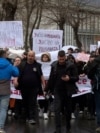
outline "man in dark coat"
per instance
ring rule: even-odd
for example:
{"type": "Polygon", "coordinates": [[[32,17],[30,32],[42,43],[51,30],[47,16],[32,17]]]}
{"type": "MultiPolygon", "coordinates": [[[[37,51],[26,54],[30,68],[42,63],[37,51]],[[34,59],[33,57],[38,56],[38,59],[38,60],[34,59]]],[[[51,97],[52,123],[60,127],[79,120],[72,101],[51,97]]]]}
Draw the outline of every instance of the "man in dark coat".
{"type": "Polygon", "coordinates": [[[36,115],[35,111],[36,113],[37,103],[37,95],[39,91],[39,89],[42,89],[41,84],[44,86],[45,86],[45,82],[43,76],[42,70],[41,68],[41,64],[37,62],[36,63],[35,56],[35,52],[31,51],[29,51],[27,55],[27,60],[23,62],[23,60],[19,67],[20,73],[20,75],[18,79],[19,85],[19,87],[21,91],[24,107],[26,115],[25,118],[26,116],[26,121],[31,124],[35,124],[36,122],[36,115]]]}
{"type": "Polygon", "coordinates": [[[97,124],[96,132],[100,132],[100,47],[98,50],[99,55],[93,60],[92,61],[88,66],[88,78],[91,79],[92,89],[94,93],[95,100],[96,110],[97,124]]]}
{"type": "Polygon", "coordinates": [[[61,117],[61,112],[62,104],[65,108],[66,124],[66,133],[69,133],[71,128],[70,122],[71,118],[71,111],[72,113],[71,109],[72,105],[71,103],[72,97],[71,99],[72,95],[72,94],[76,92],[76,88],[77,88],[75,84],[76,81],[78,81],[78,74],[77,69],[75,65],[75,64],[70,61],[66,61],[66,55],[64,51],[62,50],[58,52],[58,61],[56,61],[53,63],[52,64],[51,71],[47,86],[46,85],[46,90],[51,91],[49,92],[54,93],[54,100],[55,116],[55,121],[56,129],[55,133],[61,133],[61,120],[60,115],[61,117]]]}

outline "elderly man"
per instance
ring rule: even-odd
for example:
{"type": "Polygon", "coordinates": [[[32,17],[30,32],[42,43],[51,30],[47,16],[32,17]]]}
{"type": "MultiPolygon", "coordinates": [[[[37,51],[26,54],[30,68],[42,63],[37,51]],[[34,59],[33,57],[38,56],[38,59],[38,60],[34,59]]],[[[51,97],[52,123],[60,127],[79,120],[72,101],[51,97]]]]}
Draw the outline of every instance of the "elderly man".
{"type": "Polygon", "coordinates": [[[7,57],[6,52],[7,51],[1,50],[0,51],[0,133],[5,133],[4,128],[5,121],[6,119],[7,111],[9,103],[10,95],[10,81],[12,76],[17,77],[18,77],[19,73],[18,69],[16,68],[18,67],[12,66],[12,64],[5,58],[7,57]]]}
{"type": "Polygon", "coordinates": [[[41,67],[41,63],[40,65],[37,61],[36,63],[35,56],[35,52],[31,51],[29,51],[27,55],[27,59],[26,62],[22,62],[20,66],[19,65],[20,75],[19,79],[18,79],[21,92],[23,100],[23,102],[25,110],[26,117],[26,121],[31,124],[35,124],[36,122],[35,118],[37,105],[37,95],[40,89],[42,89],[41,85],[42,83],[43,87],[45,87],[45,83],[42,72],[41,67]]]}

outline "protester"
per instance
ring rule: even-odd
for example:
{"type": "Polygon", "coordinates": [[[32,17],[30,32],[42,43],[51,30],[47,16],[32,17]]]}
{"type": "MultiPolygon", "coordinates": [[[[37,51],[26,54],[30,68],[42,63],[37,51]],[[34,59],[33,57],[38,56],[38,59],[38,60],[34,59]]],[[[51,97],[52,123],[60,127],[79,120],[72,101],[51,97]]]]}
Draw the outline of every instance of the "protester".
{"type": "MultiPolygon", "coordinates": [[[[42,114],[43,112],[43,115],[44,119],[48,119],[48,109],[49,101],[49,97],[47,98],[48,97],[44,95],[45,99],[43,100],[39,100],[38,102],[40,107],[40,111],[39,114],[41,118],[42,114]]],[[[41,70],[45,69],[43,67],[46,67],[43,65],[48,65],[47,62],[48,64],[51,60],[51,57],[49,53],[47,52],[46,52],[42,54],[41,57],[41,62],[42,66],[43,69],[41,70]]],[[[39,95],[43,95],[45,93],[43,91],[39,93],[39,95]]],[[[45,71],[48,71],[46,68],[45,71]]],[[[44,72],[44,71],[43,70],[43,72],[44,72]]]]}
{"type": "Polygon", "coordinates": [[[100,47],[98,50],[98,56],[93,60],[92,61],[89,66],[88,73],[88,78],[89,78],[92,80],[91,84],[92,82],[92,89],[94,93],[96,108],[96,113],[97,121],[97,125],[96,132],[100,132],[100,47]]]}
{"type": "Polygon", "coordinates": [[[69,47],[71,48],[68,48],[67,54],[73,54],[74,51],[73,48],[69,47]]]}
{"type": "MultiPolygon", "coordinates": [[[[92,90],[91,93],[87,94],[87,102],[88,112],[87,119],[90,120],[94,120],[95,118],[95,104],[94,93],[92,90]]],[[[87,75],[91,65],[92,61],[96,58],[96,54],[93,53],[93,51],[90,55],[89,60],[84,66],[83,69],[85,74],[87,75]]],[[[92,81],[91,82],[92,84],[92,81]]]]}
{"type": "MultiPolygon", "coordinates": [[[[4,129],[4,125],[6,120],[7,111],[9,103],[10,95],[10,81],[12,76],[17,77],[19,75],[19,71],[18,71],[17,67],[15,67],[16,65],[16,63],[14,64],[15,66],[11,66],[13,65],[6,59],[6,51],[2,50],[0,50],[0,133],[5,133],[4,129]]],[[[16,82],[13,83],[16,85],[16,82]]]]}
{"type": "MultiPolygon", "coordinates": [[[[14,118],[17,119],[22,117],[22,106],[23,108],[22,100],[20,99],[12,99],[16,102],[14,102],[14,106],[12,112],[15,112],[13,113],[11,114],[13,115],[14,113],[14,118]]],[[[20,65],[22,60],[21,57],[17,56],[14,61],[15,64],[16,62],[16,66],[19,67],[19,65],[20,65]]],[[[13,81],[17,80],[17,78],[13,78],[13,81]]],[[[15,88],[17,89],[16,85],[15,88]]]]}
{"type": "Polygon", "coordinates": [[[42,83],[43,88],[45,87],[45,83],[42,72],[41,67],[41,63],[40,65],[37,61],[36,63],[35,56],[35,52],[31,51],[29,51],[27,55],[27,59],[25,63],[25,61],[21,63],[19,67],[20,73],[20,75],[18,79],[19,84],[19,88],[20,88],[23,101],[25,111],[26,115],[26,121],[31,124],[35,124],[36,123],[36,119],[35,115],[36,117],[37,101],[37,95],[40,89],[42,89],[41,84],[42,83]]]}
{"type": "MultiPolygon", "coordinates": [[[[79,103],[78,98],[77,97],[73,97],[72,100],[72,111],[71,118],[74,119],[77,117],[79,116],[76,116],[75,118],[75,113],[79,113],[75,111],[77,111],[76,108],[76,107],[79,103]]],[[[75,57],[74,59],[74,56],[71,54],[70,53],[67,57],[68,62],[70,60],[73,64],[74,62],[74,66],[75,64],[77,68],[75,57]]],[[[77,90],[78,92],[78,87],[77,90]]]]}
{"type": "Polygon", "coordinates": [[[54,100],[55,116],[55,121],[56,129],[55,133],[61,133],[61,114],[60,116],[62,105],[65,107],[66,126],[66,132],[69,133],[71,128],[71,124],[70,122],[71,118],[71,114],[72,110],[71,112],[72,103],[71,105],[72,98],[71,98],[73,93],[76,93],[76,87],[75,82],[78,81],[78,74],[76,66],[70,61],[66,61],[66,55],[64,51],[62,50],[58,52],[58,60],[53,63],[52,64],[51,71],[47,86],[46,85],[46,90],[47,90],[54,94],[54,100]]]}
{"type": "MultiPolygon", "coordinates": [[[[10,101],[8,111],[8,115],[16,116],[15,115],[15,103],[17,100],[13,98],[10,98],[10,101]]],[[[21,58],[20,57],[16,57],[14,61],[14,65],[16,63],[17,68],[21,62],[21,58]]],[[[13,77],[12,78],[12,82],[17,79],[13,77]]]]}

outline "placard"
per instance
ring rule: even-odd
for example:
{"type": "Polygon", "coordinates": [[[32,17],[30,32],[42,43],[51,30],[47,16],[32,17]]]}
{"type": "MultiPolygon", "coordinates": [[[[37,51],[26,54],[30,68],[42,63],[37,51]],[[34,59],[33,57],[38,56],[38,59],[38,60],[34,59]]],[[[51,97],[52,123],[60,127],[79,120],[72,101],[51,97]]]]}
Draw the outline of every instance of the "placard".
{"type": "Polygon", "coordinates": [[[22,21],[0,21],[0,48],[22,48],[24,43],[23,42],[23,34],[22,21]]]}
{"type": "Polygon", "coordinates": [[[40,53],[54,51],[60,50],[62,47],[62,39],[63,31],[61,30],[40,30],[42,29],[36,30],[37,29],[33,30],[33,51],[37,52],[35,53],[40,53]]]}

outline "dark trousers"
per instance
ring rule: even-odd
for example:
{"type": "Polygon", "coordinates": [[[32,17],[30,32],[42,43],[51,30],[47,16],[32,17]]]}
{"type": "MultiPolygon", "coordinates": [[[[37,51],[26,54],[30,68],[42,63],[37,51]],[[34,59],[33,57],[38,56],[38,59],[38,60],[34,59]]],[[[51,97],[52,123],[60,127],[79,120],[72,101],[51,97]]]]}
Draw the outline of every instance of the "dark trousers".
{"type": "Polygon", "coordinates": [[[15,102],[15,117],[16,119],[19,118],[23,117],[23,113],[22,115],[23,111],[22,112],[23,108],[23,104],[21,99],[16,99],[15,102]]]}
{"type": "Polygon", "coordinates": [[[72,100],[71,96],[67,96],[67,92],[65,91],[66,92],[61,92],[55,91],[54,94],[55,99],[54,97],[54,103],[55,117],[55,121],[56,129],[57,133],[61,133],[61,110],[63,105],[65,110],[66,125],[66,129],[69,130],[70,130],[71,127],[70,122],[71,118],[72,106],[72,100]]]}
{"type": "Polygon", "coordinates": [[[96,110],[97,122],[97,126],[100,127],[100,90],[96,90],[94,93],[95,101],[96,106],[96,110]]]}
{"type": "Polygon", "coordinates": [[[42,100],[39,100],[38,102],[41,109],[44,109],[44,111],[42,112],[47,113],[48,109],[48,102],[50,102],[46,99],[42,100]]]}
{"type": "Polygon", "coordinates": [[[32,88],[28,88],[26,89],[22,89],[21,92],[22,96],[23,104],[25,111],[26,119],[36,119],[37,104],[37,89],[36,88],[30,89],[32,88]]]}
{"type": "Polygon", "coordinates": [[[95,101],[94,94],[90,93],[88,95],[87,93],[88,99],[88,103],[87,101],[88,105],[88,110],[90,114],[90,115],[94,116],[92,115],[95,115],[95,101]]]}

